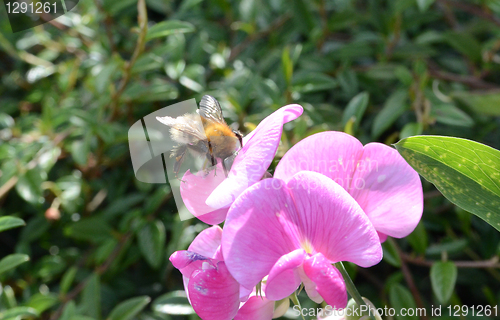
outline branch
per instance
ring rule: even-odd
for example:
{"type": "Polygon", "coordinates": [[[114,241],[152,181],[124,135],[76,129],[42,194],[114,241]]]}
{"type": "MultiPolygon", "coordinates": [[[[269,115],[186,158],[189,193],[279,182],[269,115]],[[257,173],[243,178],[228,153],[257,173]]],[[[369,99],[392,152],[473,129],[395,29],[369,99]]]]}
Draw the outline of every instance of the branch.
{"type": "MultiPolygon", "coordinates": [[[[103,264],[95,268],[94,273],[101,275],[107,271],[113,262],[118,256],[128,240],[131,238],[132,234],[129,232],[124,235],[116,246],[113,251],[103,264]]],[[[86,286],[88,282],[92,275],[91,275],[81,282],[72,290],[62,298],[62,302],[58,309],[53,313],[49,320],[58,320],[66,304],[67,303],[75,298],[86,286]]]]}
{"type": "MultiPolygon", "coordinates": [[[[474,261],[452,261],[457,267],[462,268],[500,268],[499,257],[495,256],[488,260],[474,261]]],[[[413,264],[422,266],[431,267],[435,263],[439,261],[427,260],[423,259],[425,258],[419,257],[413,257],[405,253],[402,253],[401,256],[406,262],[413,264]]]]}
{"type": "Polygon", "coordinates": [[[438,2],[451,6],[471,14],[479,17],[483,19],[488,20],[496,25],[500,27],[500,19],[499,19],[495,16],[489,12],[483,10],[481,7],[474,5],[458,1],[442,0],[438,0],[438,2]]]}
{"type": "Polygon", "coordinates": [[[253,42],[267,36],[278,29],[286,23],[291,17],[289,14],[285,14],[279,18],[267,29],[253,34],[237,45],[233,49],[232,47],[231,53],[227,61],[232,61],[242,52],[253,42]]]}
{"type": "MultiPolygon", "coordinates": [[[[397,252],[401,259],[401,269],[405,279],[417,305],[418,308],[425,308],[425,306],[418,290],[413,279],[413,277],[408,267],[403,258],[403,253],[399,247],[394,239],[388,237],[387,241],[390,241],[394,246],[397,250],[397,252]]],[[[426,320],[429,318],[426,316],[422,315],[422,319],[426,320]]]]}
{"type": "Polygon", "coordinates": [[[487,82],[473,76],[459,75],[438,70],[434,69],[434,67],[430,65],[429,72],[431,76],[438,79],[456,82],[462,83],[474,88],[481,89],[491,89],[498,88],[498,86],[494,84],[487,82]]]}
{"type": "Polygon", "coordinates": [[[144,50],[146,41],[146,37],[148,29],[147,24],[148,20],[147,13],[146,4],[145,0],[138,0],[138,22],[140,29],[140,31],[136,46],[131,59],[125,66],[124,75],[119,85],[118,89],[112,96],[111,109],[112,113],[111,116],[111,120],[115,119],[119,115],[118,106],[118,101],[120,97],[124,91],[130,79],[131,75],[131,70],[137,59],[144,50]]]}

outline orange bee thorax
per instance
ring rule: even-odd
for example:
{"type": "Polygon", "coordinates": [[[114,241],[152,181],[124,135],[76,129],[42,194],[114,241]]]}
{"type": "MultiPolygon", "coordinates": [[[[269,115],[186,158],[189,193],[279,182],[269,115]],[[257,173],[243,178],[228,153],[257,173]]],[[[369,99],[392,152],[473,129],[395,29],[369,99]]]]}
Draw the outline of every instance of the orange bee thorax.
{"type": "Polygon", "coordinates": [[[204,130],[206,135],[209,141],[215,137],[236,137],[234,133],[231,129],[231,128],[226,125],[217,123],[210,123],[205,126],[204,130]]]}

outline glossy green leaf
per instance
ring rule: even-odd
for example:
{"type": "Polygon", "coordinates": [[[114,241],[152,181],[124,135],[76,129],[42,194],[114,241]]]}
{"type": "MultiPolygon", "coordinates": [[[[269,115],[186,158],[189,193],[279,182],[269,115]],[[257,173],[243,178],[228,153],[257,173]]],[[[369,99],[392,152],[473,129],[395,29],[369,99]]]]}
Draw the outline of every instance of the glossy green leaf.
{"type": "Polygon", "coordinates": [[[185,291],[175,291],[162,295],[154,300],[152,303],[151,309],[156,313],[162,314],[181,315],[189,315],[195,313],[187,298],[185,291]]]}
{"type": "Polygon", "coordinates": [[[194,25],[188,22],[175,20],[166,20],[168,21],[163,21],[156,24],[149,29],[146,36],[146,41],[156,38],[165,37],[173,34],[195,32],[195,29],[194,25]]]}
{"type": "Polygon", "coordinates": [[[417,4],[421,12],[425,12],[435,1],[436,0],[417,0],[417,4]]]}
{"type": "Polygon", "coordinates": [[[111,237],[111,233],[112,229],[102,217],[98,216],[86,218],[76,222],[72,224],[65,228],[65,234],[70,237],[80,240],[85,240],[93,242],[98,242],[106,239],[111,237]]]}
{"type": "Polygon", "coordinates": [[[151,299],[147,296],[141,296],[126,300],[117,305],[111,312],[107,320],[127,320],[132,319],[149,303],[151,299]]]}
{"type": "Polygon", "coordinates": [[[18,306],[20,307],[16,307],[6,310],[0,311],[0,319],[21,319],[35,317],[39,317],[39,313],[34,309],[29,307],[22,306],[18,306]]]}
{"type": "Polygon", "coordinates": [[[147,224],[137,233],[139,247],[143,256],[153,269],[157,269],[160,265],[163,260],[164,255],[165,241],[166,236],[164,224],[158,220],[147,224]]]}
{"type": "Polygon", "coordinates": [[[421,123],[411,122],[409,123],[407,123],[403,128],[400,133],[400,139],[403,139],[412,136],[419,135],[422,133],[423,129],[423,127],[421,123]]]}
{"type": "Polygon", "coordinates": [[[392,241],[387,241],[382,244],[383,254],[383,259],[388,263],[394,266],[399,268],[401,265],[401,259],[398,253],[397,249],[394,245],[392,241]]]}
{"type": "Polygon", "coordinates": [[[427,232],[422,222],[420,222],[412,233],[406,237],[407,240],[415,251],[419,254],[420,254],[424,255],[426,250],[428,246],[428,239],[427,232]]]}
{"type": "Polygon", "coordinates": [[[42,197],[43,191],[41,186],[42,182],[46,179],[46,174],[37,167],[28,170],[24,175],[20,176],[18,181],[16,185],[16,189],[19,195],[28,202],[34,204],[38,204],[42,197]]]}
{"type": "Polygon", "coordinates": [[[388,99],[385,104],[383,108],[377,115],[374,120],[372,128],[372,136],[375,138],[379,137],[382,133],[386,130],[401,116],[408,107],[407,102],[408,97],[408,93],[405,89],[401,89],[394,92],[388,99]]]}
{"type": "Polygon", "coordinates": [[[19,254],[15,253],[17,254],[11,254],[5,257],[0,260],[0,274],[1,274],[7,271],[16,267],[21,264],[26,262],[29,261],[29,256],[25,254],[19,254]]]}
{"type": "Polygon", "coordinates": [[[301,93],[308,93],[326,90],[330,90],[335,88],[338,86],[338,82],[333,78],[325,74],[317,72],[300,72],[294,73],[292,83],[292,90],[301,93]]]}
{"type": "Polygon", "coordinates": [[[430,272],[430,276],[432,288],[434,293],[441,304],[444,304],[448,302],[454,290],[457,277],[457,267],[453,262],[449,261],[447,262],[437,262],[432,265],[430,272]]]}
{"type": "Polygon", "coordinates": [[[452,97],[457,100],[465,104],[475,111],[483,114],[496,116],[500,115],[500,94],[498,91],[486,92],[476,92],[458,91],[452,93],[452,97]]]}
{"type": "Polygon", "coordinates": [[[26,225],[25,224],[24,220],[21,219],[16,217],[8,216],[2,216],[4,217],[0,217],[0,232],[10,229],[22,226],[26,225]]]}
{"type": "Polygon", "coordinates": [[[464,250],[467,246],[469,242],[465,239],[457,239],[459,240],[455,240],[432,245],[427,248],[425,252],[426,255],[433,256],[439,256],[439,257],[444,253],[442,252],[446,252],[449,254],[455,254],[459,253],[464,250]]]}
{"type": "Polygon", "coordinates": [[[89,277],[83,290],[81,295],[82,299],[81,301],[82,307],[82,314],[98,319],[100,318],[101,310],[101,290],[100,279],[98,274],[94,273],[89,277]]]}
{"type": "Polygon", "coordinates": [[[60,318],[59,320],[72,320],[75,318],[76,312],[76,305],[74,300],[69,300],[71,301],[67,302],[64,308],[60,318]]]}
{"type": "Polygon", "coordinates": [[[34,309],[39,313],[41,313],[58,303],[59,299],[57,295],[52,293],[45,294],[38,293],[34,294],[26,304],[25,305],[34,309]]]}
{"type": "Polygon", "coordinates": [[[432,108],[431,116],[435,117],[436,121],[444,124],[453,125],[457,126],[470,127],[474,125],[474,121],[469,115],[452,104],[440,104],[436,105],[433,105],[432,108]]]}
{"type": "Polygon", "coordinates": [[[412,319],[417,320],[420,318],[415,315],[411,316],[409,315],[403,316],[401,312],[404,308],[404,311],[411,310],[409,309],[416,311],[416,304],[414,299],[412,295],[409,290],[400,284],[396,283],[391,286],[389,292],[389,299],[391,307],[395,309],[395,315],[396,313],[395,319],[400,320],[405,320],[412,319]]]}
{"type": "Polygon", "coordinates": [[[368,105],[369,99],[369,92],[362,92],[357,95],[351,99],[343,113],[342,122],[343,126],[345,126],[349,120],[353,118],[353,132],[356,132],[359,125],[368,105]]]}
{"type": "Polygon", "coordinates": [[[451,31],[444,34],[444,40],[451,46],[455,49],[474,61],[481,61],[481,47],[478,41],[474,37],[467,33],[455,31],[451,31]]]}
{"type": "Polygon", "coordinates": [[[76,163],[80,165],[84,165],[87,163],[88,159],[88,155],[90,151],[90,141],[88,139],[84,139],[80,140],[74,140],[71,146],[71,152],[72,156],[76,163]]]}
{"type": "Polygon", "coordinates": [[[500,152],[488,146],[469,140],[451,137],[431,136],[415,136],[400,141],[395,145],[398,151],[413,168],[426,179],[435,185],[440,192],[449,200],[458,206],[478,216],[500,231],[500,152]]]}
{"type": "Polygon", "coordinates": [[[5,285],[2,290],[2,294],[0,294],[0,303],[8,309],[13,308],[17,306],[17,302],[16,300],[15,293],[11,286],[7,285],[5,285]]]}
{"type": "Polygon", "coordinates": [[[77,268],[76,267],[72,267],[66,271],[63,276],[60,283],[60,291],[63,295],[67,293],[75,277],[77,270],[77,268]]]}
{"type": "Polygon", "coordinates": [[[283,50],[282,57],[282,65],[284,77],[287,84],[288,85],[290,85],[292,79],[293,73],[293,63],[290,57],[290,51],[289,47],[287,47],[283,50]]]}

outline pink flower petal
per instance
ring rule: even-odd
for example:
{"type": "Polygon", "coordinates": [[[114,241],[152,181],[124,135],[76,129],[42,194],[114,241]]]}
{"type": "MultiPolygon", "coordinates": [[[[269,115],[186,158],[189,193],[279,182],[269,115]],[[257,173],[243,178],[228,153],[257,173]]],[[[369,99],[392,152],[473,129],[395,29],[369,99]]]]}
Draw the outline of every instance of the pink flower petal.
{"type": "Polygon", "coordinates": [[[234,320],[270,320],[273,318],[274,306],[275,302],[269,300],[264,297],[257,296],[253,296],[249,298],[239,310],[237,314],[234,318],[234,320]]]}
{"type": "Polygon", "coordinates": [[[193,175],[189,170],[182,176],[182,181],[180,185],[180,191],[182,199],[187,208],[192,214],[205,223],[213,225],[221,223],[225,218],[227,214],[227,209],[216,209],[211,207],[206,204],[207,199],[215,188],[222,183],[225,178],[221,163],[219,163],[216,167],[207,173],[200,171],[193,175]]]}
{"type": "Polygon", "coordinates": [[[423,210],[423,195],[421,181],[418,174],[399,154],[396,149],[379,143],[371,143],[366,145],[360,163],[353,177],[350,193],[360,205],[371,220],[377,231],[393,237],[401,238],[406,236],[414,230],[421,218],[423,210]]]}
{"type": "Polygon", "coordinates": [[[196,313],[204,320],[231,320],[236,314],[239,308],[239,285],[230,274],[225,266],[224,262],[219,262],[216,267],[208,266],[200,270],[193,272],[188,285],[188,290],[190,301],[196,313]]]}
{"type": "Polygon", "coordinates": [[[229,207],[234,200],[247,188],[261,179],[271,163],[276,153],[281,137],[284,124],[295,119],[302,114],[303,108],[298,105],[289,105],[281,108],[270,115],[263,120],[254,131],[244,138],[243,143],[243,147],[235,159],[232,167],[227,179],[222,182],[212,193],[206,201],[207,205],[217,209],[229,207]]]}
{"type": "Polygon", "coordinates": [[[301,280],[298,271],[298,269],[306,256],[304,249],[298,249],[281,257],[276,263],[270,271],[267,281],[266,289],[265,293],[267,298],[275,301],[283,299],[290,295],[299,287],[301,280]]]}
{"type": "Polygon", "coordinates": [[[296,173],[300,171],[312,171],[321,173],[335,181],[345,189],[348,190],[358,161],[363,152],[363,145],[355,138],[342,132],[336,132],[330,131],[315,134],[302,140],[288,150],[277,166],[275,172],[274,177],[279,179],[288,180],[296,173]]]}
{"type": "Polygon", "coordinates": [[[279,179],[266,179],[255,184],[240,195],[230,208],[223,232],[222,247],[227,267],[238,282],[248,288],[255,286],[271,269],[282,256],[297,249],[302,249],[311,254],[322,252],[331,262],[350,261],[364,267],[372,266],[382,259],[382,251],[378,236],[372,225],[354,199],[339,185],[332,180],[316,172],[302,171],[293,176],[286,185],[279,179]]]}
{"type": "Polygon", "coordinates": [[[316,284],[315,290],[320,294],[327,304],[335,308],[345,308],[347,304],[347,294],[344,281],[339,271],[329,263],[325,257],[320,253],[306,259],[303,266],[305,275],[316,284]]]}
{"type": "MultiPolygon", "coordinates": [[[[377,231],[382,234],[400,238],[406,236],[414,230],[420,220],[423,209],[423,196],[421,183],[418,175],[404,160],[394,148],[378,143],[370,143],[363,148],[360,142],[356,138],[340,132],[322,132],[309,137],[298,143],[288,151],[277,166],[274,177],[286,180],[290,179],[295,173],[304,170],[319,172],[334,180],[350,193],[369,217],[377,231]]],[[[381,242],[386,241],[382,235],[381,242]]]]}
{"type": "Polygon", "coordinates": [[[172,254],[169,259],[172,263],[174,267],[178,269],[183,275],[184,277],[189,278],[194,271],[201,268],[203,263],[212,263],[212,259],[208,258],[204,256],[191,251],[181,250],[183,251],[177,251],[172,254]]]}
{"type": "Polygon", "coordinates": [[[220,247],[222,234],[222,230],[218,225],[207,228],[198,234],[190,245],[188,249],[190,251],[195,252],[203,256],[219,260],[223,260],[222,255],[220,251],[220,247]]]}

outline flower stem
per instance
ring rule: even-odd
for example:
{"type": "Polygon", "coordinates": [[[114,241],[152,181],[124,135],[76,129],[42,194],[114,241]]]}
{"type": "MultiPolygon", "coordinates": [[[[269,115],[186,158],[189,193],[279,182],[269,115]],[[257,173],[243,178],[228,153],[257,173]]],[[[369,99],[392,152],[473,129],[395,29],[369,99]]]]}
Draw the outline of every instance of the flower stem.
{"type": "MultiPolygon", "coordinates": [[[[339,270],[343,277],[346,285],[346,288],[348,292],[355,301],[358,306],[362,306],[366,304],[362,298],[362,297],[355,286],[353,282],[342,263],[343,262],[337,262],[336,264],[335,262],[335,267],[339,270]]],[[[369,312],[370,319],[375,320],[374,316],[370,313],[369,312]]]]}
{"type": "MultiPolygon", "coordinates": [[[[294,292],[290,297],[290,298],[294,304],[298,306],[300,310],[302,310],[300,303],[297,296],[296,292],[294,292]]],[[[302,319],[305,320],[304,315],[300,312],[302,319]]]]}

